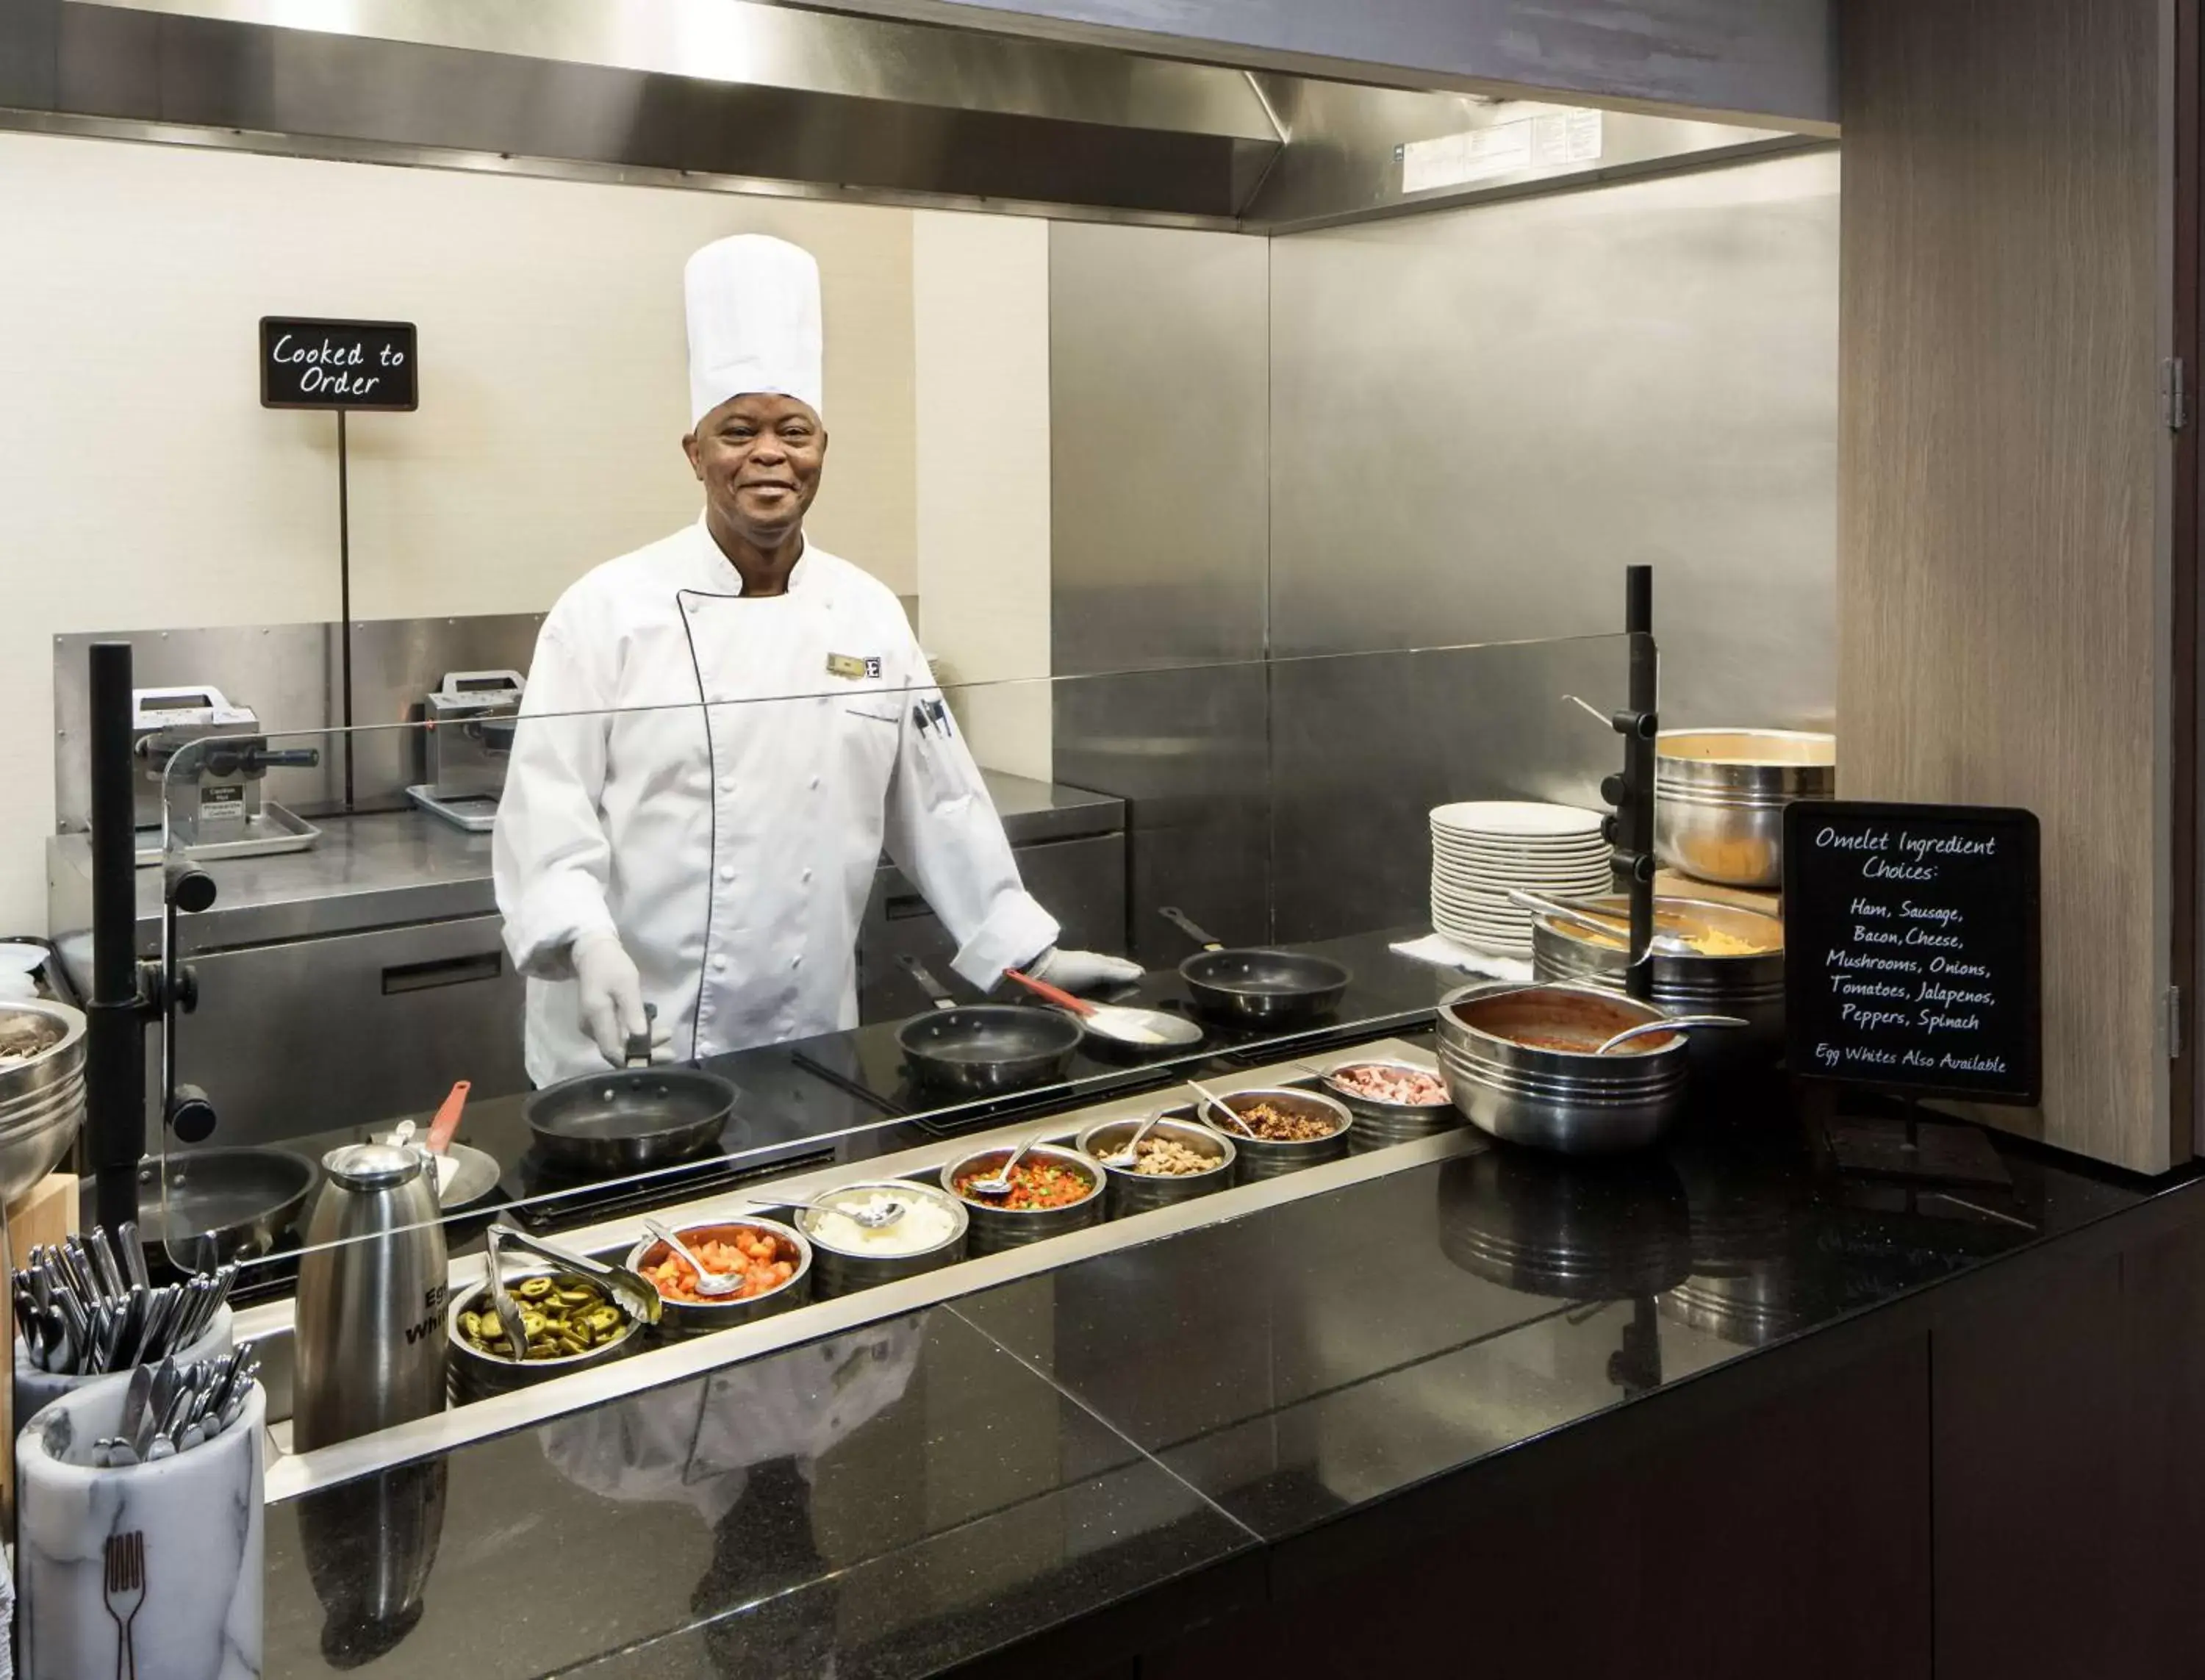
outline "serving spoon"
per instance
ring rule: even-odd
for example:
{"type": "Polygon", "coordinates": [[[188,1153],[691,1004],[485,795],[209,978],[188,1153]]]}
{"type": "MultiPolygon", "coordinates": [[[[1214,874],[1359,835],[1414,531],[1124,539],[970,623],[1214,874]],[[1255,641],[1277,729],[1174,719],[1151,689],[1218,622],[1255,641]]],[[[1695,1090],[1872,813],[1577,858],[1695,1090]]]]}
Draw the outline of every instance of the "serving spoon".
{"type": "Polygon", "coordinates": [[[737,1292],[743,1286],[740,1279],[728,1274],[710,1271],[703,1265],[675,1232],[655,1219],[646,1218],[642,1221],[647,1232],[666,1245],[669,1250],[685,1262],[695,1274],[697,1292],[706,1297],[717,1297],[737,1292]]]}
{"type": "Polygon", "coordinates": [[[1251,1126],[1221,1097],[1197,1082],[1189,1079],[1184,1082],[1202,1098],[1206,1104],[1215,1109],[1225,1117],[1239,1134],[1253,1139],[1256,1136],[1251,1126]]]}
{"type": "Polygon", "coordinates": [[[1650,1036],[1682,1030],[1701,1028],[1745,1028],[1752,1024],[1740,1018],[1713,1014],[1701,1014],[1674,1017],[1636,1025],[1616,1034],[1602,1042],[1592,1053],[1596,1055],[1604,1055],[1623,1044],[1643,1036],[1650,1036]]]}
{"type": "Polygon", "coordinates": [[[996,1173],[987,1178],[968,1180],[966,1186],[966,1191],[988,1196],[1009,1196],[1016,1187],[1011,1175],[1022,1158],[1043,1135],[1037,1132],[1019,1143],[996,1173]]]}
{"type": "Polygon", "coordinates": [[[1128,1168],[1137,1166],[1138,1161],[1138,1145],[1162,1118],[1162,1110],[1152,1114],[1136,1129],[1121,1149],[1102,1158],[1104,1165],[1115,1167],[1128,1168]]]}

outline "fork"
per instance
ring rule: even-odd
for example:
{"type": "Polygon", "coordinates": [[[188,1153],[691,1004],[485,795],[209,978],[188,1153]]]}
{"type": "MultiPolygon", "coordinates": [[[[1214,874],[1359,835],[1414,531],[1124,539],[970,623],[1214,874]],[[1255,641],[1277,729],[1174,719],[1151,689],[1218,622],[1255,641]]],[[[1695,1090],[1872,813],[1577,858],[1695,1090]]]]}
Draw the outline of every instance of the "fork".
{"type": "Polygon", "coordinates": [[[111,1534],[104,1544],[104,1605],[119,1629],[116,1672],[117,1680],[137,1680],[132,1625],[146,1598],[146,1584],[144,1537],[141,1530],[111,1534]]]}

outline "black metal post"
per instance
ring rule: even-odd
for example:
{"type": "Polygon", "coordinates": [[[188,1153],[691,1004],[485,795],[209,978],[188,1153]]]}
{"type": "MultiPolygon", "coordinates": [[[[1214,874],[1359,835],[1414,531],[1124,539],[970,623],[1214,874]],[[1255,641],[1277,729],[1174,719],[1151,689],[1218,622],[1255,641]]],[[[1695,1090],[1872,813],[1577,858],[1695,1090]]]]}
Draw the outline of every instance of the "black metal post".
{"type": "Polygon", "coordinates": [[[1626,988],[1634,998],[1650,999],[1653,975],[1649,958],[1655,926],[1655,735],[1658,728],[1658,654],[1653,634],[1652,567],[1637,564],[1627,568],[1626,627],[1629,638],[1628,708],[1636,726],[1626,733],[1625,797],[1620,807],[1622,849],[1630,858],[1627,885],[1631,910],[1631,942],[1626,988]]]}
{"type": "Polygon", "coordinates": [[[110,1231],[138,1217],[138,1169],[146,1148],[144,1022],[136,944],[136,887],[132,648],[127,642],[102,642],[89,650],[92,883],[92,984],[86,1012],[86,1155],[94,1172],[98,1221],[110,1231]]]}

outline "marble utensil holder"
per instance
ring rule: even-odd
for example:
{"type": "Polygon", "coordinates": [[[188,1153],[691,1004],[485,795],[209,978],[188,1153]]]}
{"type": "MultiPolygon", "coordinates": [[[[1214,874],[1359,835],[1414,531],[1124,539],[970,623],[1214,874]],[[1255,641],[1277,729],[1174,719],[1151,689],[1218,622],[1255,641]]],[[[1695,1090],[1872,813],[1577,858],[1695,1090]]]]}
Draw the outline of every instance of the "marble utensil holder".
{"type": "MultiPolygon", "coordinates": [[[[20,1428],[55,1401],[111,1374],[74,1375],[45,1372],[31,1363],[23,1339],[17,1337],[14,1351],[13,1416],[20,1428]]],[[[219,1309],[199,1339],[175,1356],[180,1364],[225,1355],[233,1348],[232,1312],[226,1304],[219,1309]]]]}
{"type": "Polygon", "coordinates": [[[167,1458],[123,1469],[94,1469],[88,1461],[95,1440],[118,1434],[128,1380],[111,1376],[87,1383],[48,1407],[25,1426],[17,1442],[19,1618],[24,1680],[258,1680],[264,1647],[264,1459],[266,1392],[255,1382],[236,1422],[212,1440],[167,1458]]]}

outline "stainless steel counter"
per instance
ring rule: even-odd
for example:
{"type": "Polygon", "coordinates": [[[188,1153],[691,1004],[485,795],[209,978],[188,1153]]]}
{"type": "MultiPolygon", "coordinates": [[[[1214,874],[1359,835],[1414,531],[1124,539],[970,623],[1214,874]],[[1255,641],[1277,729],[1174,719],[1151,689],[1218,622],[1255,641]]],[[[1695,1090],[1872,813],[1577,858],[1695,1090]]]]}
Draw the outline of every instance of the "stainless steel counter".
{"type": "MultiPolygon", "coordinates": [[[[423,923],[496,914],[489,835],[467,833],[416,810],[319,819],[324,838],[312,851],[207,864],[217,887],[217,901],[210,911],[179,921],[185,951],[209,952],[423,923]]],[[[1013,846],[1118,834],[1126,825],[1121,799],[989,770],[984,775],[1013,846]]],[[[48,841],[49,928],[80,988],[89,977],[79,971],[90,919],[89,836],[72,833],[48,841]]],[[[148,957],[159,951],[160,872],[148,868],[138,876],[139,945],[148,957]]]]}

